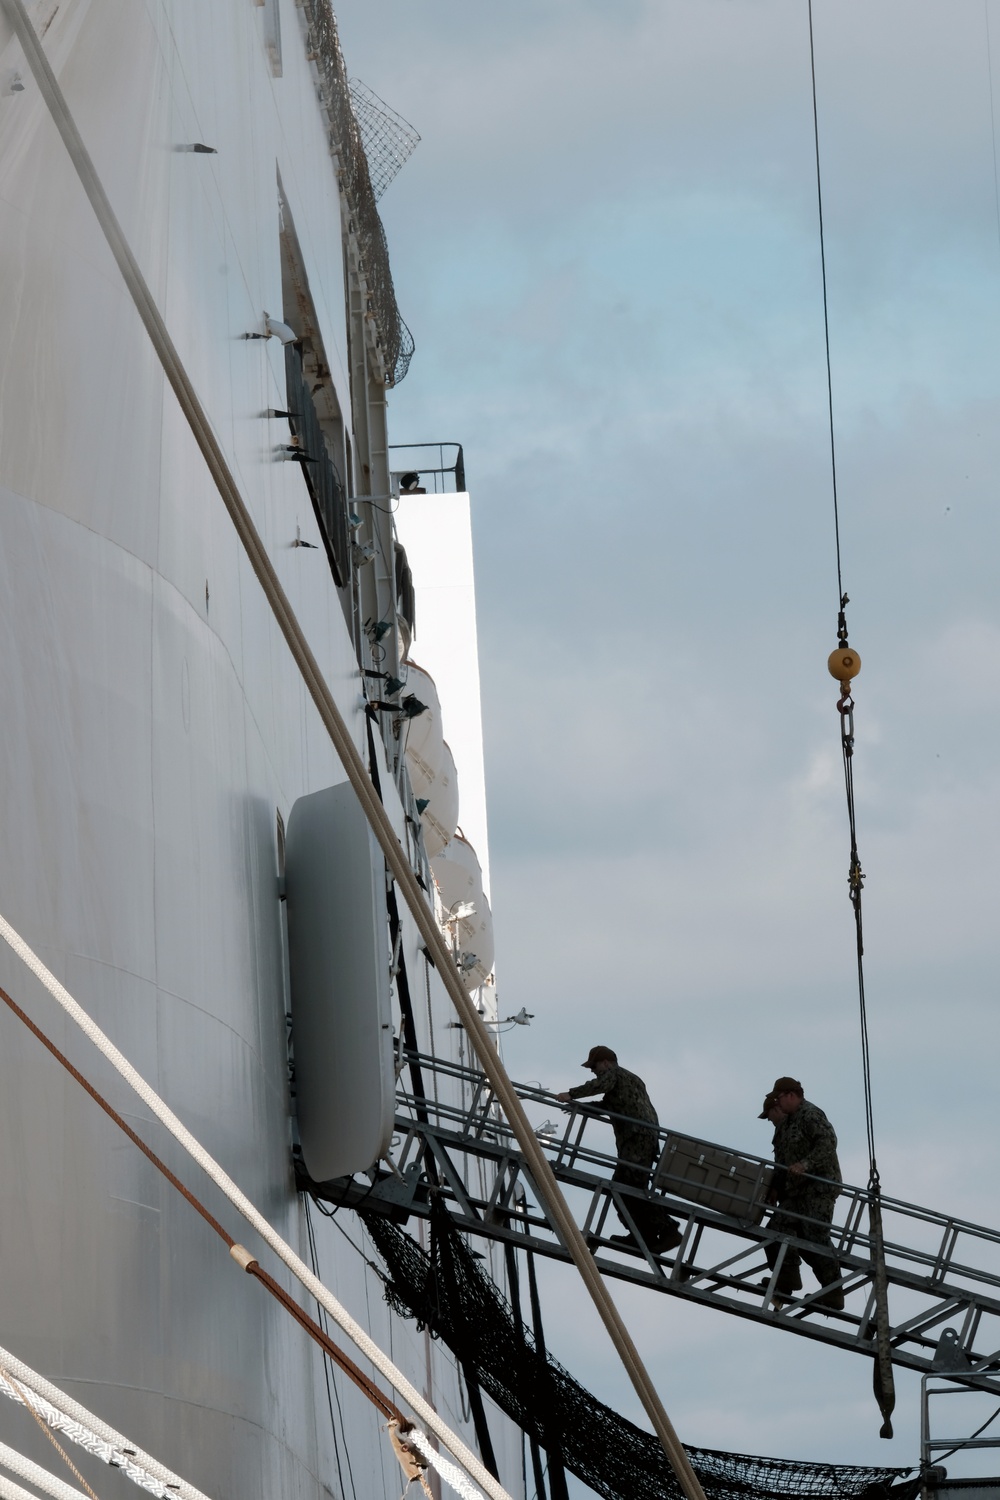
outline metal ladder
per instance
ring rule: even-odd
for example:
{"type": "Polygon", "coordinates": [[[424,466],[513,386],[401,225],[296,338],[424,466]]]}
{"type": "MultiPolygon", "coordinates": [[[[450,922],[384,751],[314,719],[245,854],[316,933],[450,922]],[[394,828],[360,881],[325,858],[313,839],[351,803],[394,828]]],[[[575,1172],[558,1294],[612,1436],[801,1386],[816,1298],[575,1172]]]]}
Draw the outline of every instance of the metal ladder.
{"type": "MultiPolygon", "coordinates": [[[[764,1195],[772,1166],[767,1160],[660,1128],[661,1143],[681,1143],[687,1157],[727,1155],[739,1164],[744,1186],[728,1212],[716,1206],[726,1189],[699,1190],[661,1165],[649,1194],[610,1182],[618,1158],[586,1143],[587,1127],[607,1114],[579,1104],[567,1108],[540,1087],[516,1085],[521,1099],[557,1117],[535,1127],[552,1167],[604,1274],[871,1357],[874,1349],[874,1304],[865,1189],[842,1186],[831,1235],[846,1306],[836,1313],[818,1304],[830,1287],[807,1288],[788,1300],[775,1298],[775,1283],[788,1248],[816,1248],[768,1228],[764,1195]],[[648,1247],[629,1213],[629,1203],[649,1197],[678,1220],[684,1237],[676,1250],[657,1255],[648,1247]],[[638,1242],[631,1249],[610,1239],[612,1208],[638,1242]],[[780,1246],[773,1271],[764,1258],[766,1242],[780,1246]]],[[[407,1053],[402,1058],[411,1080],[409,1089],[400,1081],[390,1169],[324,1184],[314,1183],[300,1171],[299,1186],[322,1200],[403,1218],[429,1215],[432,1195],[440,1195],[459,1229],[566,1261],[570,1259],[537,1196],[523,1157],[482,1073],[426,1054],[407,1053]]],[[[1000,1232],[886,1196],[882,1197],[893,1362],[925,1373],[944,1372],[978,1382],[1000,1371],[1000,1232]]]]}

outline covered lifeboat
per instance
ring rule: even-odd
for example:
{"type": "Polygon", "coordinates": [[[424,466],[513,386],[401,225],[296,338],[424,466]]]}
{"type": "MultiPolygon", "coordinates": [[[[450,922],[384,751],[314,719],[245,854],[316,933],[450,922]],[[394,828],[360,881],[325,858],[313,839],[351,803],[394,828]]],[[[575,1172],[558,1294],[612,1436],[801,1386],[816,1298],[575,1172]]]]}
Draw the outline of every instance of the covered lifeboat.
{"type": "Polygon", "coordinates": [[[457,773],[451,751],[443,737],[440,702],[433,678],[415,663],[407,663],[406,691],[427,707],[406,723],[404,753],[410,781],[419,810],[426,854],[433,860],[454,836],[458,823],[459,802],[457,773]]]}
{"type": "Polygon", "coordinates": [[[453,937],[457,960],[467,987],[471,991],[487,983],[492,973],[495,955],[492,913],[484,889],[481,865],[473,847],[459,831],[431,860],[431,867],[440,896],[446,929],[453,937]]]}

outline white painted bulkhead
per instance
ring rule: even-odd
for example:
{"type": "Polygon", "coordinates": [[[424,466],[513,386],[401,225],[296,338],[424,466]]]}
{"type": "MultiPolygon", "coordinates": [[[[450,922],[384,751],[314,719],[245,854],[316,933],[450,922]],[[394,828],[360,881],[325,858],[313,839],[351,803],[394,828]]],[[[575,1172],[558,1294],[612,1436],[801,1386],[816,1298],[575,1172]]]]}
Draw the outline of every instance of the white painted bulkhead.
{"type": "MultiPolygon", "coordinates": [[[[275,824],[301,796],[344,777],[174,400],[17,46],[0,18],[0,70],[19,70],[26,88],[0,97],[0,829],[0,909],[283,1233],[307,1256],[303,1211],[292,1184],[285,1040],[286,987],[275,824]]],[[[323,671],[363,745],[358,666],[299,466],[275,455],[288,427],[262,414],[284,405],[284,359],[278,342],[244,339],[282,306],[277,182],[280,171],[342,410],[350,412],[340,215],[334,171],[296,5],[280,3],[281,76],[273,71],[274,8],[244,0],[39,0],[30,8],[83,136],[323,671]]],[[[330,1411],[322,1363],[312,1345],[9,1013],[0,1014],[1,1341],[215,1497],[398,1496],[401,1481],[375,1410],[338,1375],[330,1411]]],[[[318,1226],[320,1274],[473,1445],[458,1378],[440,1346],[390,1315],[360,1254],[360,1223],[348,1216],[318,1226]]],[[[251,1250],[262,1250],[56,1012],[4,948],[0,981],[251,1250]]],[[[460,1042],[404,923],[421,1044],[455,1056],[460,1042]]],[[[51,1451],[24,1412],[3,1403],[0,1436],[48,1464],[51,1451]]],[[[490,1410],[503,1483],[522,1493],[519,1435],[490,1410]]],[[[78,1458],[103,1500],[129,1492],[124,1479],[78,1458]]],[[[384,777],[398,828],[403,816],[384,777]]],[[[265,1250],[261,1262],[286,1281],[265,1250]]]]}

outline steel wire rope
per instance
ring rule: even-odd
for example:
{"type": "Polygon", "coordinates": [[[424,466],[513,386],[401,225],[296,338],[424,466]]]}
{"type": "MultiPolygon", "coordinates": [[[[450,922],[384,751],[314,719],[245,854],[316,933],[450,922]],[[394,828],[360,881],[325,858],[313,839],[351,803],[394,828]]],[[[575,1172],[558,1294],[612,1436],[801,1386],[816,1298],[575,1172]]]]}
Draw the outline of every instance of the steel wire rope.
{"type": "Polygon", "coordinates": [[[989,0],[983,0],[986,37],[986,49],[988,72],[993,173],[996,221],[997,227],[998,247],[1000,247],[1000,175],[998,175],[998,156],[997,151],[992,58],[991,37],[989,17],[989,0]]]}
{"type": "Polygon", "coordinates": [[[838,591],[838,599],[843,600],[843,593],[836,460],[836,454],[829,324],[829,315],[819,138],[818,113],[812,0],[808,0],[809,39],[817,198],[825,347],[831,468],[838,591]]]}
{"type": "MultiPolygon", "coordinates": [[[[841,743],[850,837],[849,895],[854,915],[865,1121],[869,1161],[868,1199],[875,1308],[875,1332],[876,1346],[873,1376],[875,1396],[884,1417],[880,1437],[892,1438],[891,1414],[896,1402],[889,1330],[887,1279],[881,1209],[880,1177],[876,1161],[870,1047],[865,987],[862,900],[864,877],[858,851],[853,769],[854,725],[851,679],[858,669],[857,659],[842,668],[841,697],[837,705],[840,717],[841,743]]],[[[813,9],[813,0],[808,0],[808,26],[818,222],[820,252],[830,456],[838,598],[837,619],[838,648],[846,658],[849,654],[846,607],[849,602],[843,583],[829,316],[829,304],[824,225],[813,9]]]]}
{"type": "MultiPolygon", "coordinates": [[[[350,731],[295,614],[241,494],[232,471],[119,222],[25,8],[24,0],[2,0],[31,72],[65,146],[127,288],[275,618],[401,892],[533,1172],[535,1182],[688,1500],[707,1500],[645,1366],[533,1132],[489,1032],[473,1004],[419,884],[373,785],[350,731]]],[[[85,1023],[103,1051],[152,1108],[310,1292],[318,1285],[339,1325],[366,1354],[377,1346],[287,1244],[51,974],[45,985],[81,1026],[85,1023]]],[[[414,1410],[476,1478],[489,1495],[506,1495],[498,1483],[399,1370],[391,1380],[414,1410]]]]}

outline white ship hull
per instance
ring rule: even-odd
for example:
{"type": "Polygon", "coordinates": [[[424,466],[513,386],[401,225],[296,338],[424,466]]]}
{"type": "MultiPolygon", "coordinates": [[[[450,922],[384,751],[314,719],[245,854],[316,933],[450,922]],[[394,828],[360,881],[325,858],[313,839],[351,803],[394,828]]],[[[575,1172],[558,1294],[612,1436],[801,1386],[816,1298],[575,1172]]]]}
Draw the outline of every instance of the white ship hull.
{"type": "MultiPolygon", "coordinates": [[[[2,709],[0,909],[289,1241],[308,1256],[303,1207],[293,1188],[286,1044],[287,981],[278,875],[278,824],[299,797],[345,777],[159,366],[19,47],[0,18],[0,87],[20,73],[24,88],[0,91],[0,695],[2,709]]],[[[363,747],[358,661],[299,464],[277,456],[289,426],[263,414],[285,406],[284,354],[277,340],[246,340],[283,307],[278,178],[292,217],[341,408],[351,410],[341,211],[327,133],[297,7],[281,4],[281,74],[276,73],[273,5],[39,0],[30,10],[87,145],[320,665],[363,747]]],[[[331,1402],[319,1352],[16,1020],[0,1013],[2,1342],[213,1496],[398,1495],[402,1482],[376,1410],[337,1374],[331,1402]]],[[[318,1224],[320,1275],[473,1447],[475,1442],[452,1359],[411,1324],[391,1319],[378,1280],[359,1252],[361,1225],[345,1215],[341,1226],[318,1224]]],[[[0,981],[251,1250],[261,1249],[86,1044],[69,1031],[50,1000],[4,947],[0,981]]],[[[0,1436],[51,1465],[50,1449],[22,1410],[0,1407],[0,1436]]],[[[502,1482],[521,1492],[520,1434],[491,1413],[502,1482]]],[[[117,1474],[85,1470],[104,1500],[130,1490],[117,1474]]]]}

